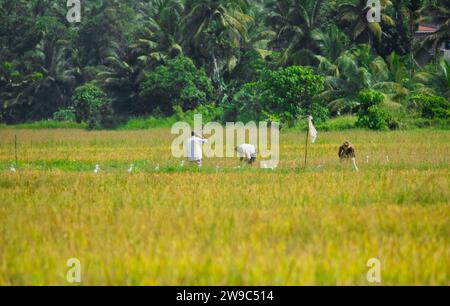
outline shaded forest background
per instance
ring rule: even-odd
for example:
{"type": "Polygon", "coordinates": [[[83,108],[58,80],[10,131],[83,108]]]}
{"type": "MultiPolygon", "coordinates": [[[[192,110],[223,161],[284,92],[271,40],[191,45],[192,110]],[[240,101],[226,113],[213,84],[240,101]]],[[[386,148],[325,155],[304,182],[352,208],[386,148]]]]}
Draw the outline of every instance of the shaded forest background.
{"type": "Polygon", "coordinates": [[[281,122],[283,126],[297,126],[304,115],[312,114],[318,123],[344,115],[354,115],[356,126],[374,129],[393,129],[432,126],[448,127],[450,115],[450,61],[437,52],[441,46],[450,43],[450,0],[382,1],[382,22],[368,23],[366,16],[368,9],[366,0],[329,1],[311,0],[252,1],[240,0],[206,0],[104,1],[98,0],[82,1],[82,18],[80,23],[68,23],[66,1],[36,0],[0,0],[0,122],[10,124],[49,119],[64,122],[84,122],[88,128],[111,128],[143,118],[150,125],[188,118],[193,113],[203,113],[205,120],[230,121],[266,120],[281,122]],[[436,25],[437,31],[420,40],[413,38],[420,22],[436,25]],[[419,65],[416,56],[424,50],[436,53],[427,65],[419,65]]]}

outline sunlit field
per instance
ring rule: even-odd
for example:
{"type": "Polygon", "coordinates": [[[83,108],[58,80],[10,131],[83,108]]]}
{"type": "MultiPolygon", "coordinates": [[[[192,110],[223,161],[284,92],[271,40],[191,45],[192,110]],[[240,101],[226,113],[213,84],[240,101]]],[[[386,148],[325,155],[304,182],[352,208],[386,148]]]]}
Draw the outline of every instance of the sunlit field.
{"type": "Polygon", "coordinates": [[[371,285],[367,279],[367,261],[374,257],[381,261],[381,285],[450,285],[450,273],[450,133],[445,131],[417,131],[381,133],[361,131],[319,133],[318,142],[310,146],[307,170],[303,168],[305,133],[287,132],[281,134],[280,162],[278,169],[238,168],[238,159],[206,159],[201,170],[187,164],[183,167],[171,154],[170,145],[174,137],[169,130],[90,132],[79,130],[6,130],[0,130],[0,285],[72,285],[66,281],[67,259],[76,258],[81,262],[81,285],[371,285]],[[348,138],[356,149],[359,172],[352,171],[351,165],[338,162],[337,147],[348,138]],[[15,161],[14,138],[17,134],[17,173],[8,169],[15,161]],[[96,175],[93,170],[98,163],[102,170],[96,175]],[[130,164],[136,165],[131,174],[127,170],[130,164]]]}

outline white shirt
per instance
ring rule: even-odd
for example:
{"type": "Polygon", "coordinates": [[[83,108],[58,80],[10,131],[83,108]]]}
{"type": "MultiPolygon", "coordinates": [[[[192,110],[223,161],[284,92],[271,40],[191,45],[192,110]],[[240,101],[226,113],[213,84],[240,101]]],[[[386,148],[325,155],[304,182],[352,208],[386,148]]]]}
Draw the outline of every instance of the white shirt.
{"type": "Polygon", "coordinates": [[[187,142],[187,157],[189,161],[197,161],[202,159],[202,144],[207,142],[207,140],[196,136],[192,136],[194,137],[189,138],[187,142]]]}
{"type": "Polygon", "coordinates": [[[252,157],[256,157],[256,149],[254,145],[248,144],[243,144],[237,147],[238,156],[241,157],[245,157],[248,159],[250,159],[252,157]]]}

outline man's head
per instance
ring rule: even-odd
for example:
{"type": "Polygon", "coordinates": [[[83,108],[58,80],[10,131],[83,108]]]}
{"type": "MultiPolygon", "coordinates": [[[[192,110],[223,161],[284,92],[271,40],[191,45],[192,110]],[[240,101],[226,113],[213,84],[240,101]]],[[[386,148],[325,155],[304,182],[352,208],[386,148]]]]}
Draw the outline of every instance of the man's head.
{"type": "Polygon", "coordinates": [[[192,131],[191,134],[192,137],[196,136],[195,135],[195,131],[192,131]]]}

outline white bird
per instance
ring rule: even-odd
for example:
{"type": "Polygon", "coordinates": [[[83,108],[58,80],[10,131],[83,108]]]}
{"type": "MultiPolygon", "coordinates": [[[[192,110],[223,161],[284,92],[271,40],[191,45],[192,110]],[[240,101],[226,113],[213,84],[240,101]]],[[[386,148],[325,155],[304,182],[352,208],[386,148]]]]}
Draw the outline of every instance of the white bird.
{"type": "Polygon", "coordinates": [[[14,165],[11,165],[10,167],[10,171],[14,173],[18,172],[17,171],[14,165]]]}
{"type": "Polygon", "coordinates": [[[366,163],[369,163],[369,155],[366,155],[366,163]]]}
{"type": "Polygon", "coordinates": [[[261,168],[264,169],[269,169],[273,170],[277,168],[277,165],[269,166],[266,161],[263,161],[261,165],[261,168]]]}
{"type": "Polygon", "coordinates": [[[386,155],[386,162],[390,163],[389,162],[389,157],[390,156],[386,155]]]}
{"type": "Polygon", "coordinates": [[[155,168],[155,171],[159,171],[160,167],[158,163],[155,168]]]}
{"type": "Polygon", "coordinates": [[[216,173],[220,172],[219,171],[219,166],[217,164],[216,166],[215,170],[216,168],[216,173]]]}
{"type": "Polygon", "coordinates": [[[128,173],[132,173],[133,172],[134,164],[131,164],[128,170],[128,173]]]}
{"type": "Polygon", "coordinates": [[[100,172],[100,170],[101,170],[99,165],[97,163],[94,170],[95,175],[96,174],[100,172]]]}
{"type": "Polygon", "coordinates": [[[184,167],[184,162],[186,161],[183,160],[181,161],[179,166],[182,167],[184,167]]]}

